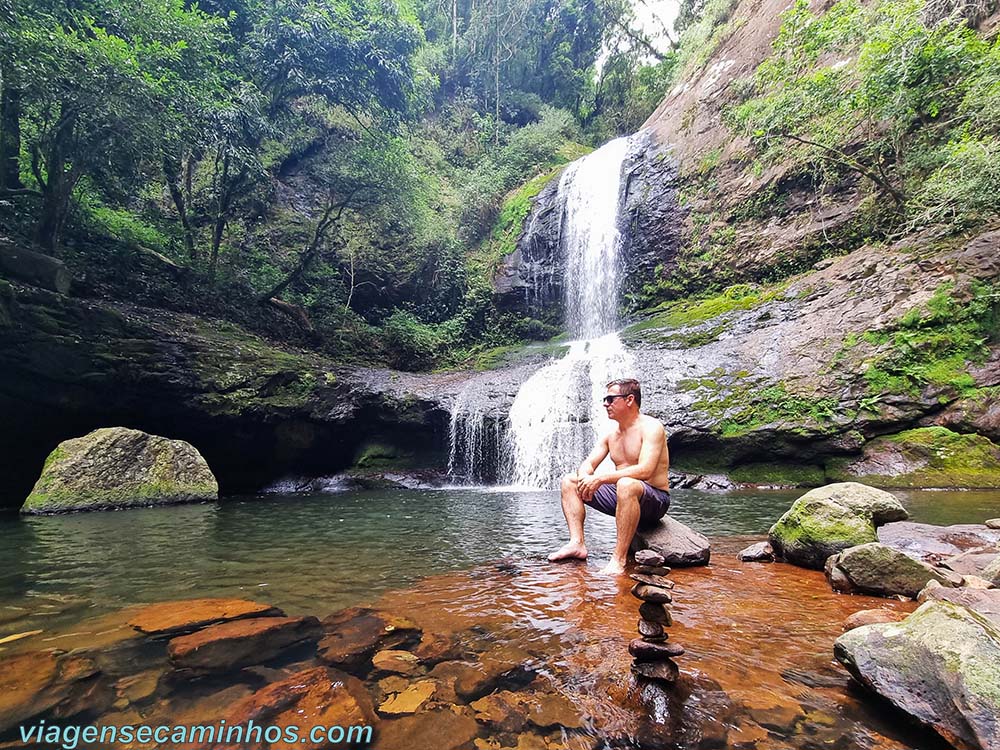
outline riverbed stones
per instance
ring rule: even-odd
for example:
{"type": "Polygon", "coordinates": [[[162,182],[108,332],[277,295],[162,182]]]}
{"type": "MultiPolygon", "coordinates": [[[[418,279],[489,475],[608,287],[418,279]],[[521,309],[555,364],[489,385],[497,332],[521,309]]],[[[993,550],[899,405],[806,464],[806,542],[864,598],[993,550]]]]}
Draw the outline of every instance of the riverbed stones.
{"type": "Polygon", "coordinates": [[[905,520],[908,514],[898,500],[888,492],[853,482],[844,482],[813,489],[801,496],[783,516],[769,529],[769,541],[776,552],[788,562],[812,569],[823,569],[828,557],[847,548],[878,541],[876,530],[881,524],[905,520]]]}
{"type": "Polygon", "coordinates": [[[421,629],[409,619],[386,612],[360,607],[352,607],[333,614],[321,621],[326,634],[318,644],[319,657],[326,663],[352,673],[365,671],[370,664],[371,658],[377,651],[411,646],[417,643],[421,636],[421,629]]]}
{"type": "Polygon", "coordinates": [[[372,749],[377,750],[414,750],[425,748],[436,750],[459,750],[470,745],[479,732],[479,725],[469,710],[458,712],[445,708],[420,712],[397,719],[378,722],[378,730],[372,749]]]}
{"type": "Polygon", "coordinates": [[[318,618],[310,617],[269,617],[237,620],[207,627],[191,634],[172,639],[168,645],[168,656],[174,667],[197,675],[228,672],[241,667],[267,662],[289,649],[319,640],[323,633],[318,618]]]}
{"type": "Polygon", "coordinates": [[[91,659],[75,655],[59,655],[50,651],[26,653],[0,660],[0,736],[22,723],[42,714],[49,714],[56,718],[68,718],[85,711],[99,714],[109,709],[115,698],[111,684],[102,675],[91,659]]]}
{"type": "MultiPolygon", "coordinates": [[[[258,725],[286,727],[293,725],[306,732],[314,726],[337,727],[370,727],[373,733],[378,726],[371,696],[359,680],[336,669],[320,666],[306,669],[293,674],[283,680],[268,685],[235,703],[224,713],[229,726],[245,726],[251,721],[258,725]]],[[[320,744],[335,746],[346,743],[344,737],[333,737],[320,744]]],[[[267,742],[270,747],[293,747],[281,743],[267,742]]],[[[233,747],[233,743],[217,743],[216,748],[233,747]]],[[[358,742],[359,746],[367,746],[374,734],[368,734],[368,742],[358,742]]],[[[260,742],[246,741],[241,746],[261,745],[260,742]]]]}
{"type": "Polygon", "coordinates": [[[122,427],[96,429],[87,435],[61,442],[47,458],[40,477],[20,510],[26,514],[47,514],[74,511],[112,509],[217,500],[218,484],[204,459],[196,449],[188,443],[122,427]]]}
{"type": "Polygon", "coordinates": [[[422,671],[417,656],[408,651],[393,649],[387,649],[375,653],[372,659],[372,664],[376,671],[411,676],[419,675],[422,671]]]}
{"type": "Polygon", "coordinates": [[[893,522],[880,527],[877,533],[879,541],[911,556],[934,564],[977,548],[996,546],[1000,541],[1000,530],[994,530],[980,524],[958,524],[947,526],[940,526],[910,522],[893,522]]]}
{"type": "Polygon", "coordinates": [[[879,624],[858,628],[842,635],[835,643],[835,656],[859,682],[920,722],[931,727],[956,747],[989,750],[1000,747],[1000,683],[1000,629],[996,624],[963,606],[943,601],[927,601],[902,623],[879,624]]]}
{"type": "Polygon", "coordinates": [[[664,516],[659,522],[647,528],[641,528],[637,531],[632,544],[637,553],[643,550],[650,550],[660,555],[664,560],[657,564],[675,567],[685,567],[707,565],[711,554],[709,541],[705,536],[668,516],[664,516]]]}
{"type": "Polygon", "coordinates": [[[161,602],[131,610],[126,620],[131,627],[147,635],[158,636],[173,636],[191,632],[207,626],[240,619],[276,616],[285,616],[280,609],[267,604],[247,600],[218,598],[202,598],[196,599],[161,602]]]}
{"type": "Polygon", "coordinates": [[[915,598],[928,582],[934,580],[943,586],[954,587],[962,585],[962,577],[952,571],[932,566],[878,542],[874,542],[849,548],[830,557],[827,561],[825,570],[828,581],[833,589],[842,593],[859,593],[880,596],[902,596],[915,598]]]}

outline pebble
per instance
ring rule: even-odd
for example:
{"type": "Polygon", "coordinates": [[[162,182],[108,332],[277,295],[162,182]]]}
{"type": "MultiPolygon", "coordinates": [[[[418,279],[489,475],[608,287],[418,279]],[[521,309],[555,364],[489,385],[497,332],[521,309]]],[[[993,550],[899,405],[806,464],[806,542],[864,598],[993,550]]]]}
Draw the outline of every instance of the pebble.
{"type": "Polygon", "coordinates": [[[663,682],[672,683],[676,681],[679,675],[679,670],[676,664],[672,661],[668,659],[660,662],[637,662],[633,663],[631,668],[633,673],[646,678],[663,682]]]}
{"type": "Polygon", "coordinates": [[[667,589],[643,583],[637,583],[631,588],[630,593],[634,596],[646,602],[661,603],[668,603],[672,602],[672,597],[670,593],[667,589]]]}
{"type": "Polygon", "coordinates": [[[631,640],[628,649],[630,654],[638,661],[661,661],[664,659],[683,655],[685,651],[683,647],[678,644],[669,642],[651,642],[640,638],[631,640]]]}
{"type": "Polygon", "coordinates": [[[637,629],[640,635],[647,639],[654,640],[665,640],[666,636],[664,628],[662,624],[645,620],[639,620],[637,629]]]}
{"type": "Polygon", "coordinates": [[[643,549],[645,550],[640,550],[635,553],[635,560],[637,564],[653,566],[663,566],[665,562],[665,558],[661,555],[653,550],[649,549],[643,549]]]}
{"type": "Polygon", "coordinates": [[[636,565],[633,569],[635,573],[642,574],[664,576],[668,575],[671,571],[671,568],[663,566],[636,565]]]}
{"type": "Polygon", "coordinates": [[[990,519],[984,522],[986,526],[991,529],[1000,529],[1000,518],[990,519]]]}
{"type": "Polygon", "coordinates": [[[669,608],[660,603],[648,602],[643,602],[639,608],[640,617],[647,622],[660,624],[669,628],[672,624],[672,617],[669,608]]]}
{"type": "Polygon", "coordinates": [[[673,589],[675,585],[672,580],[659,576],[655,576],[632,573],[628,575],[632,580],[656,587],[667,589],[673,589]]]}

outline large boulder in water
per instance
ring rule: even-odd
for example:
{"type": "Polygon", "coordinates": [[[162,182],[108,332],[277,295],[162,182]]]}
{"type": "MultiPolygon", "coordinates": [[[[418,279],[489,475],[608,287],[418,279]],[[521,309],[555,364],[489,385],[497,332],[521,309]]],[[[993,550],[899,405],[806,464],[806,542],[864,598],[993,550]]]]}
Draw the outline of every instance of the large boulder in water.
{"type": "Polygon", "coordinates": [[[633,550],[650,549],[664,557],[664,564],[671,567],[688,567],[708,564],[710,559],[710,544],[705,536],[668,516],[664,517],[654,525],[644,528],[640,527],[635,536],[632,545],[633,550]]]}
{"type": "Polygon", "coordinates": [[[946,587],[961,586],[962,576],[949,570],[937,568],[925,562],[912,558],[897,550],[877,542],[873,542],[846,549],[832,556],[826,561],[826,576],[832,588],[843,593],[857,593],[884,596],[900,595],[913,598],[932,580],[946,587]]]}
{"type": "Polygon", "coordinates": [[[21,513],[38,514],[87,510],[110,509],[213,500],[218,498],[218,484],[204,459],[196,449],[188,443],[121,427],[97,429],[87,435],[60,443],[47,459],[41,475],[21,509],[21,513]]]}
{"type": "Polygon", "coordinates": [[[835,642],[835,656],[858,681],[922,723],[930,726],[956,747],[977,750],[988,750],[1000,747],[1000,678],[1000,628],[984,617],[962,606],[942,601],[927,602],[901,623],[877,624],[861,627],[844,634],[835,642]]]}
{"type": "Polygon", "coordinates": [[[882,524],[906,519],[908,514],[898,500],[888,492],[852,482],[832,484],[811,490],[799,498],[769,531],[769,539],[775,551],[787,561],[807,568],[822,569],[828,557],[847,548],[878,541],[876,530],[882,524]]]}

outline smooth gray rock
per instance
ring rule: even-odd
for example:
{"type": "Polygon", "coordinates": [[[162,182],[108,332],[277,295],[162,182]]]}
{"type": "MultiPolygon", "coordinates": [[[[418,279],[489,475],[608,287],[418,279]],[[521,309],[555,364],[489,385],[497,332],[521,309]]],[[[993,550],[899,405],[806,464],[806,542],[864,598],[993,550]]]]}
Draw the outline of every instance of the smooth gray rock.
{"type": "Polygon", "coordinates": [[[951,571],[934,567],[877,542],[873,542],[847,549],[830,557],[826,564],[826,574],[832,588],[843,593],[860,593],[878,596],[892,596],[899,595],[915,598],[932,579],[945,587],[956,587],[962,584],[961,576],[951,571]]]}
{"type": "Polygon", "coordinates": [[[956,747],[980,750],[994,750],[1000,746],[1000,629],[985,617],[962,606],[942,601],[929,601],[900,623],[876,624],[851,630],[837,639],[834,649],[835,656],[859,682],[917,720],[931,727],[956,747]]]}
{"type": "Polygon", "coordinates": [[[647,549],[654,551],[663,557],[665,565],[672,567],[689,567],[709,564],[711,552],[709,541],[705,536],[668,516],[664,516],[662,520],[650,528],[640,529],[636,534],[631,547],[637,551],[647,549]]]}
{"type": "Polygon", "coordinates": [[[742,562],[773,562],[775,558],[773,548],[769,542],[763,541],[749,546],[738,553],[737,558],[742,562]]]}
{"type": "Polygon", "coordinates": [[[940,526],[910,522],[894,522],[880,527],[877,532],[878,541],[914,557],[935,564],[968,551],[1000,542],[1000,530],[990,529],[980,524],[961,524],[946,526],[940,526]]]}
{"type": "Polygon", "coordinates": [[[829,485],[811,490],[799,498],[792,506],[769,530],[769,540],[776,553],[788,562],[813,569],[823,569],[828,557],[847,548],[877,541],[876,529],[880,524],[907,519],[907,512],[896,498],[888,492],[853,482],[844,482],[829,485]]]}

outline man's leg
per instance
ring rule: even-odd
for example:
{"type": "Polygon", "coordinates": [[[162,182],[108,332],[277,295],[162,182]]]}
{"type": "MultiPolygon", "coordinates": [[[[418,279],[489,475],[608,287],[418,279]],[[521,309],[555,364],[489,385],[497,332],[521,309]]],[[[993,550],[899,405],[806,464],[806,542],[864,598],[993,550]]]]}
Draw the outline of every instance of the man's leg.
{"type": "Polygon", "coordinates": [[[563,477],[561,484],[561,500],[563,512],[569,529],[570,541],[561,548],[548,556],[548,561],[558,561],[574,559],[585,559],[588,553],[584,540],[584,521],[586,512],[584,504],[577,493],[577,476],[568,474],[563,477]]]}
{"type": "Polygon", "coordinates": [[[629,478],[623,478],[616,483],[617,497],[617,506],[615,514],[617,531],[615,550],[608,564],[600,572],[611,575],[618,575],[624,573],[628,553],[632,540],[638,527],[640,516],[640,509],[639,500],[645,488],[640,480],[629,478]]]}

